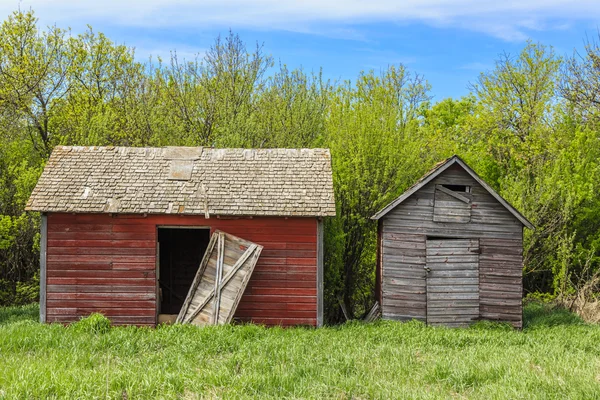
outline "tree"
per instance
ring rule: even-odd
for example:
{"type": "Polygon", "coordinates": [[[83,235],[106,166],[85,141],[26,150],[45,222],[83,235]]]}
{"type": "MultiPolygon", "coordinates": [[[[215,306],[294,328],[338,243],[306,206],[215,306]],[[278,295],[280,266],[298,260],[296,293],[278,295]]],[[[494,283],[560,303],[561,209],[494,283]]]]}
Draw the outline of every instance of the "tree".
{"type": "Polygon", "coordinates": [[[32,10],[25,13],[15,12],[0,26],[0,106],[12,124],[24,124],[36,150],[49,155],[53,133],[50,128],[51,108],[52,102],[65,96],[71,88],[67,76],[72,65],[72,59],[69,55],[71,50],[71,43],[66,38],[66,31],[53,26],[40,34],[36,25],[37,21],[32,10]]]}
{"type": "Polygon", "coordinates": [[[539,44],[529,42],[517,57],[513,57],[508,54],[502,54],[491,72],[480,74],[478,82],[472,85],[472,90],[478,100],[479,109],[476,113],[478,120],[476,124],[477,132],[486,143],[487,149],[500,169],[499,176],[503,175],[512,168],[527,165],[533,157],[537,156],[542,152],[551,122],[557,78],[560,62],[552,48],[539,44]]]}
{"type": "Polygon", "coordinates": [[[326,127],[326,145],[331,147],[338,218],[327,223],[327,246],[335,250],[326,260],[327,301],[330,319],[339,321],[342,317],[336,306],[338,300],[342,300],[352,318],[358,316],[368,308],[373,299],[376,245],[376,224],[369,218],[402,190],[415,181],[428,165],[426,150],[421,144],[418,132],[419,120],[419,107],[430,98],[427,93],[429,86],[422,77],[409,73],[402,65],[390,67],[379,76],[372,72],[361,74],[354,86],[349,83],[339,87],[332,100],[326,127]]]}

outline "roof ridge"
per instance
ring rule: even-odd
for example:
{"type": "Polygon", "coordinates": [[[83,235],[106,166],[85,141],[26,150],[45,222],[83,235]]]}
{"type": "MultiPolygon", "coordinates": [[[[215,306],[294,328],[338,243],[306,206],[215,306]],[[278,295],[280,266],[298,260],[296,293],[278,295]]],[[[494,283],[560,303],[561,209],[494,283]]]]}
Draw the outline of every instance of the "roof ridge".
{"type": "Polygon", "coordinates": [[[197,149],[202,148],[206,150],[236,150],[241,151],[245,150],[264,151],[281,150],[279,151],[305,150],[312,151],[317,150],[330,151],[330,149],[325,147],[296,147],[292,148],[282,147],[271,147],[267,148],[255,147],[251,148],[241,147],[217,147],[195,146],[120,146],[115,146],[111,145],[101,146],[67,145],[58,145],[53,148],[56,149],[67,149],[88,150],[119,149],[130,149],[134,150],[153,149],[183,148],[192,149],[197,149]]]}

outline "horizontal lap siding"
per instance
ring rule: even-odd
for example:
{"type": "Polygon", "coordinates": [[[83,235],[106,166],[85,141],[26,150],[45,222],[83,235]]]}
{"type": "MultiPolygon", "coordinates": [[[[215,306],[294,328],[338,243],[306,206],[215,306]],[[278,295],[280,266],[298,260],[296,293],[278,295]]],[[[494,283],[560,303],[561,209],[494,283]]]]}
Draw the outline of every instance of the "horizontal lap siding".
{"type": "Polygon", "coordinates": [[[94,311],[102,312],[118,324],[154,325],[156,310],[156,226],[204,226],[224,231],[262,245],[264,248],[235,315],[235,319],[273,325],[316,325],[317,301],[316,277],[317,273],[317,221],[313,218],[255,218],[225,219],[170,215],[126,216],[113,217],[103,214],[50,214],[48,218],[48,296],[48,321],[72,322],[94,311]]]}
{"type": "Polygon", "coordinates": [[[426,289],[425,258],[426,254],[425,247],[427,237],[467,238],[480,239],[480,314],[482,318],[509,322],[517,327],[522,327],[522,224],[481,186],[459,167],[448,169],[384,216],[381,221],[382,297],[382,313],[385,318],[405,320],[414,318],[425,321],[427,308],[426,289]],[[473,198],[471,220],[467,223],[433,222],[435,184],[471,185],[473,198]]]}

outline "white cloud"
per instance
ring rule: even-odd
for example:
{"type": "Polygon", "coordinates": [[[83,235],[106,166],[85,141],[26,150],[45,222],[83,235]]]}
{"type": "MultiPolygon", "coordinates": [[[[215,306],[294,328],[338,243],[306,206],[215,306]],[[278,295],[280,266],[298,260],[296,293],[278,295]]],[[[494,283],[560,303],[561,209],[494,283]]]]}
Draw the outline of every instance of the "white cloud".
{"type": "Polygon", "coordinates": [[[361,36],[348,27],[364,23],[391,22],[419,22],[444,27],[451,27],[481,32],[506,40],[521,40],[528,36],[526,31],[557,29],[576,20],[596,21],[600,16],[600,2],[596,0],[506,0],[502,1],[470,0],[300,0],[296,1],[276,0],[206,0],[202,1],[182,0],[94,0],[3,0],[0,5],[0,13],[7,15],[19,6],[23,9],[33,8],[44,24],[71,25],[83,21],[91,23],[100,22],[130,27],[200,28],[205,27],[234,28],[247,28],[265,30],[284,30],[337,36],[347,28],[351,38],[355,40],[361,36]]]}

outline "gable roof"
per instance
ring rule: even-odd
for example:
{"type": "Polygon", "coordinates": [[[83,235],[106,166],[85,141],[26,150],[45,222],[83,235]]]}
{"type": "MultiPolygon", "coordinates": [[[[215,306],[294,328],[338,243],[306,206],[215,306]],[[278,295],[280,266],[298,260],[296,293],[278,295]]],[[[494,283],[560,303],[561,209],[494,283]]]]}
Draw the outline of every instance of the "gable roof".
{"type": "Polygon", "coordinates": [[[484,188],[499,202],[517,219],[525,226],[534,230],[533,224],[527,219],[507,201],[503,198],[490,186],[483,180],[458,156],[455,155],[435,165],[433,169],[426,174],[400,196],[386,206],[370,219],[377,220],[381,218],[405,200],[454,164],[458,164],[475,180],[484,188]]]}
{"type": "Polygon", "coordinates": [[[183,214],[250,216],[335,216],[335,211],[330,154],[329,149],[219,149],[195,147],[136,148],[126,147],[80,147],[59,146],[54,149],[38,182],[26,206],[26,210],[45,212],[183,214]]]}

